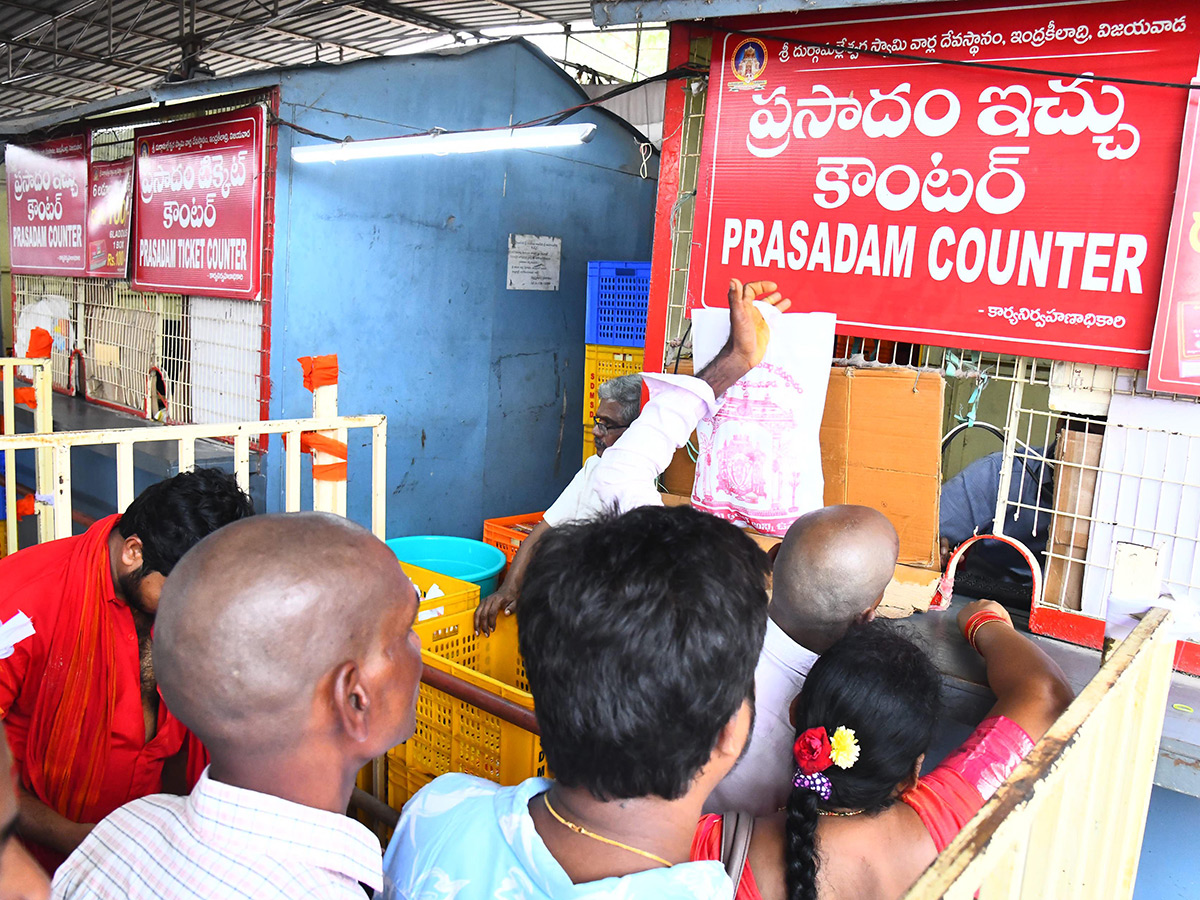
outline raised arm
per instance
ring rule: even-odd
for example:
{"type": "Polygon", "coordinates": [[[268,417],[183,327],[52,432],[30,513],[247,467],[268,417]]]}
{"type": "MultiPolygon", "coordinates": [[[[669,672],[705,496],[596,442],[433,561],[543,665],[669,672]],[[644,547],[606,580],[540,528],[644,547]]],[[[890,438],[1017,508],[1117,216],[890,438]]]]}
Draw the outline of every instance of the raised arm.
{"type": "Polygon", "coordinates": [[[1004,606],[989,600],[979,600],[965,606],[958,614],[958,623],[985,661],[989,685],[997,699],[988,716],[1005,716],[1020,725],[1035,742],[1040,738],[1074,698],[1074,693],[1061,669],[1050,657],[1029,639],[1016,631],[1004,606]]]}
{"type": "Polygon", "coordinates": [[[790,301],[781,297],[774,282],[754,282],[744,285],[734,278],[729,286],[730,336],[715,358],[694,377],[648,374],[644,376],[650,387],[651,398],[641,414],[604,454],[596,471],[594,486],[603,505],[614,505],[622,511],[645,505],[660,505],[662,500],[653,482],[669,464],[676,448],[683,445],[703,417],[714,412],[721,395],[764,358],[770,339],[770,328],[754,304],[756,300],[769,304],[781,312],[789,309],[790,301]]]}

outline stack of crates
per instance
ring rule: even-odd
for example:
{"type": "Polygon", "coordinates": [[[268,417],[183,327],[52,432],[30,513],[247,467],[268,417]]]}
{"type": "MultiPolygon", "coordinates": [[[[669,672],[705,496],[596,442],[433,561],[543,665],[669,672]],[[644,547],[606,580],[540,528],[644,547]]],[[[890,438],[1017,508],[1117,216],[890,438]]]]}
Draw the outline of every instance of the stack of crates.
{"type": "Polygon", "coordinates": [[[585,335],[584,395],[583,412],[583,461],[595,453],[592,435],[593,420],[599,401],[597,390],[600,384],[614,377],[643,372],[645,333],[650,277],[650,262],[591,261],[588,266],[587,305],[585,335]]]}

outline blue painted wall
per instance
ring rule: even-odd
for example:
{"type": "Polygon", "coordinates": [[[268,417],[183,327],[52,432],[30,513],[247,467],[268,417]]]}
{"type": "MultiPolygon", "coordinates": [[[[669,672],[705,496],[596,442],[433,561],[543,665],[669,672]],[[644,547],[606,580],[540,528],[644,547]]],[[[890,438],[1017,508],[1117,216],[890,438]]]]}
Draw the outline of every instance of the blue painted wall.
{"type": "MultiPolygon", "coordinates": [[[[284,126],[279,131],[271,368],[273,417],[305,416],[312,410],[295,361],[300,355],[338,353],[341,372],[338,404],[345,414],[381,412],[388,416],[388,535],[440,533],[479,537],[482,519],[545,508],[578,469],[581,452],[586,263],[590,259],[649,259],[656,181],[641,178],[638,142],[632,131],[601,110],[586,110],[570,119],[597,123],[596,138],[580,148],[296,165],[289,158],[291,145],[317,142],[284,126]],[[563,246],[559,292],[506,291],[507,238],[511,232],[559,236],[563,246]]],[[[433,127],[464,129],[532,119],[583,102],[583,93],[534,47],[515,40],[451,56],[399,57],[280,73],[281,118],[325,134],[360,138],[396,135],[433,127]]],[[[282,505],[279,453],[268,457],[268,505],[282,505]]],[[[353,518],[368,522],[367,508],[360,501],[349,510],[353,518]]],[[[367,460],[352,444],[351,473],[367,460]]]]}

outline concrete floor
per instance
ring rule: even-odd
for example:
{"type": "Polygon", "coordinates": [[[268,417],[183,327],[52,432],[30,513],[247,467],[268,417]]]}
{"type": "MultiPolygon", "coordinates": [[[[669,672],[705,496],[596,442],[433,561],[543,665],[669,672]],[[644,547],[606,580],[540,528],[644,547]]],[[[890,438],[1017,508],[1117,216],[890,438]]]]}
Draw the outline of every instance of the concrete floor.
{"type": "Polygon", "coordinates": [[[1200,799],[1156,786],[1152,791],[1149,812],[1134,892],[1134,900],[1194,900],[1200,896],[1200,869],[1197,865],[1197,834],[1200,829],[1200,799]]]}

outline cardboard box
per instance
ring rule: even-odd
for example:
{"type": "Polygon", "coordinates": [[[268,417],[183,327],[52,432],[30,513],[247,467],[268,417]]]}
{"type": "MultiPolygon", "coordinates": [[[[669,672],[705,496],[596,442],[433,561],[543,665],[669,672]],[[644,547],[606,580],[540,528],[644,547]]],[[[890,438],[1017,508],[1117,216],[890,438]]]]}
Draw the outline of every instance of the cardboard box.
{"type": "Polygon", "coordinates": [[[1099,464],[1103,435],[1099,433],[1068,430],[1063,429],[1058,436],[1055,453],[1058,464],[1055,471],[1054,494],[1054,508],[1047,551],[1045,584],[1043,595],[1045,604],[1071,610],[1081,610],[1084,569],[1098,472],[1093,468],[1099,464]]]}
{"type": "Polygon", "coordinates": [[[927,612],[941,577],[941,571],[902,565],[898,565],[877,610],[877,615],[884,618],[902,618],[910,616],[914,612],[927,612]]]}
{"type": "Polygon", "coordinates": [[[945,382],[940,373],[901,368],[834,368],[831,374],[821,430],[825,504],[859,504],[879,509],[892,523],[900,537],[899,564],[932,569],[939,567],[938,518],[941,483],[941,435],[945,382]]]}
{"type": "MultiPolygon", "coordinates": [[[[667,493],[690,496],[694,485],[696,464],[685,446],[677,449],[671,462],[660,477],[660,482],[667,493]]],[[[692,447],[696,449],[699,445],[697,435],[694,430],[689,439],[692,447]]]]}

